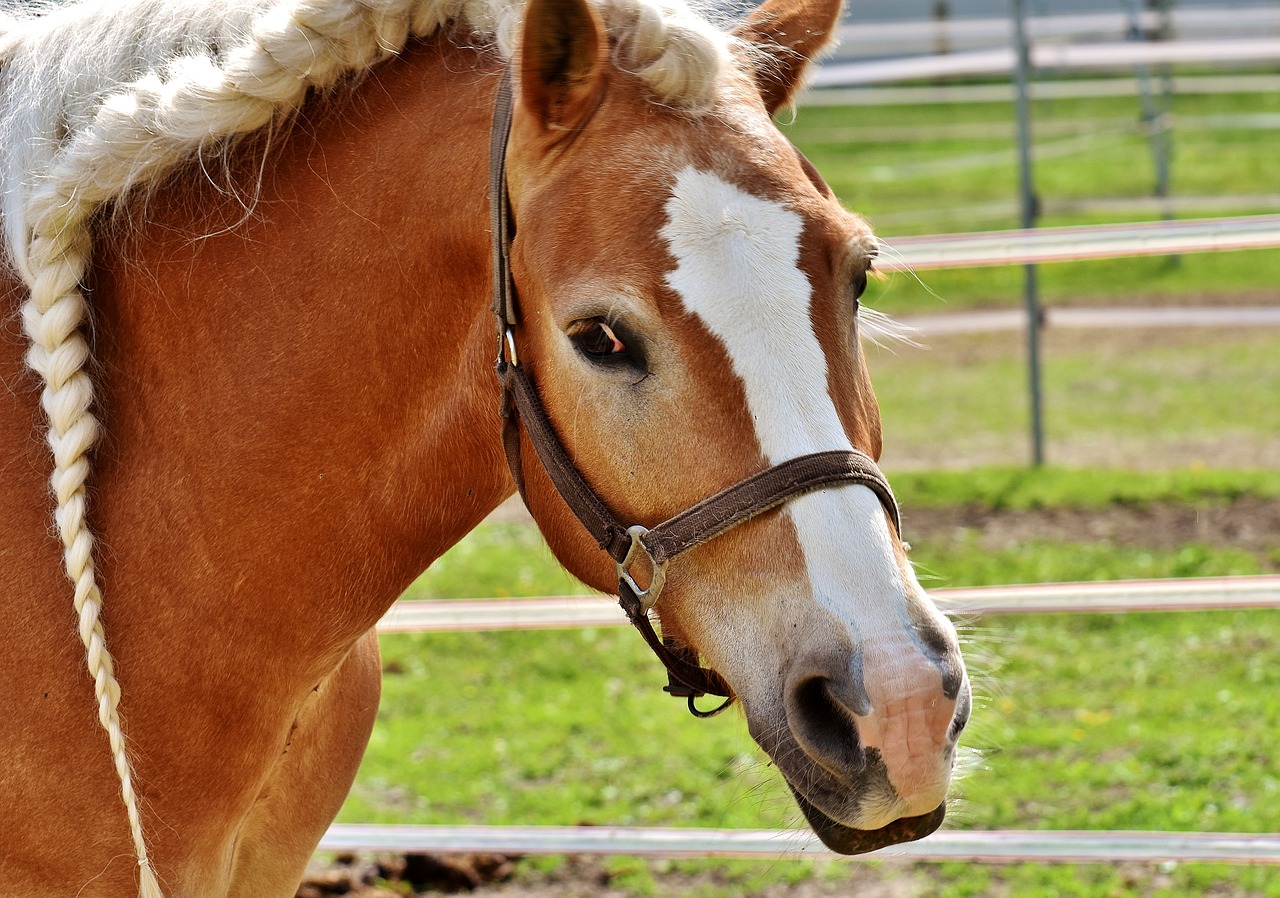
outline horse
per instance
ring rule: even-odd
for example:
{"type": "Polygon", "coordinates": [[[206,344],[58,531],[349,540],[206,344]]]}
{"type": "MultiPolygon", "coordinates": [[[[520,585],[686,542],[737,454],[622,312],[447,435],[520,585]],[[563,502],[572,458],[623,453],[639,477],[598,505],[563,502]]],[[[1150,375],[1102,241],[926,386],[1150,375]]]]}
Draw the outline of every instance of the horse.
{"type": "Polygon", "coordinates": [[[716,691],[739,703],[749,731],[780,771],[819,837],[847,854],[923,835],[940,825],[971,692],[954,629],[918,584],[900,535],[896,501],[879,471],[880,417],[861,348],[859,302],[879,244],[773,124],[836,27],[840,0],[772,0],[738,20],[717,23],[672,0],[124,0],[0,13],[0,132],[5,248],[0,283],[7,323],[0,336],[0,528],[4,763],[0,765],[0,891],[21,896],[289,896],[350,787],[375,718],[381,675],[374,625],[408,584],[518,488],[557,559],[586,584],[620,595],[687,696],[716,691]]]}

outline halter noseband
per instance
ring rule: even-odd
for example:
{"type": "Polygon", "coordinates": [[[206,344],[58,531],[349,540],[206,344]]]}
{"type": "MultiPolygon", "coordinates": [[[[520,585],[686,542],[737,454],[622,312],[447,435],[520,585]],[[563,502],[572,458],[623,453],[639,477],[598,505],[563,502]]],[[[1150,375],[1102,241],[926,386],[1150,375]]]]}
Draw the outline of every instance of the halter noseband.
{"type": "Polygon", "coordinates": [[[505,157],[513,110],[510,66],[504,69],[495,104],[490,147],[490,192],[493,271],[493,308],[498,330],[497,372],[502,388],[503,443],[509,467],[523,497],[525,493],[518,426],[522,423],[539,460],[562,499],[602,549],[612,557],[617,565],[619,602],[630,620],[669,672],[669,684],[663,690],[687,700],[690,711],[701,718],[716,715],[734,701],[732,689],[720,674],[699,664],[696,651],[654,631],[649,615],[664,585],[667,564],[677,556],[798,495],[835,485],[863,485],[874,491],[899,534],[901,529],[899,509],[889,483],[871,457],[857,450],[833,450],[793,458],[755,474],[715,494],[652,528],[621,523],[582,475],[556,433],[535,388],[520,363],[514,335],[519,325],[518,297],[508,258],[514,230],[506,179],[505,157]],[[694,699],[706,694],[724,697],[727,701],[709,713],[697,709],[694,699]],[[649,570],[648,585],[643,588],[634,577],[635,564],[643,554],[649,570]]]}

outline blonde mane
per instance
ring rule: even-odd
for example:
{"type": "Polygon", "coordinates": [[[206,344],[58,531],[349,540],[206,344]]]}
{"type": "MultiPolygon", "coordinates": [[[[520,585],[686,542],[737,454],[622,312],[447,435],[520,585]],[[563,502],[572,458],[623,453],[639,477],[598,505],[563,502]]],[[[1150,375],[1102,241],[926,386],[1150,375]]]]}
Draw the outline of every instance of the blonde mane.
{"type": "MultiPolygon", "coordinates": [[[[140,896],[160,898],[161,891],[148,855],[120,712],[120,689],[100,618],[103,598],[94,573],[94,539],[86,524],[89,453],[99,434],[87,364],[90,350],[80,328],[89,310],[80,285],[91,263],[93,213],[133,189],[152,184],[195,154],[288,117],[317,89],[328,88],[399,53],[410,39],[449,29],[469,41],[484,41],[511,58],[522,18],[523,0],[125,0],[88,2],[0,14],[0,177],[6,256],[30,292],[21,314],[30,345],[26,362],[41,377],[54,467],[51,479],[57,524],[102,727],[106,730],[140,872],[140,896]]],[[[676,0],[594,0],[614,42],[616,64],[644,79],[657,101],[694,110],[709,105],[732,39],[676,0]]]]}

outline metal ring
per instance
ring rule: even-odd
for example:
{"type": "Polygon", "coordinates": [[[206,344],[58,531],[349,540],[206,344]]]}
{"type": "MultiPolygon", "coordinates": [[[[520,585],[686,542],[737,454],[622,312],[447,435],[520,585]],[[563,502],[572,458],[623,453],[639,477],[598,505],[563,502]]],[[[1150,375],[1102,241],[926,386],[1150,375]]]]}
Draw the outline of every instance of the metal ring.
{"type": "Polygon", "coordinates": [[[617,573],[619,580],[625,582],[640,602],[641,612],[647,614],[655,604],[665,582],[666,562],[657,562],[648,548],[643,542],[642,537],[648,534],[649,530],[641,525],[633,525],[626,530],[631,539],[627,552],[622,562],[617,563],[617,573]],[[652,570],[652,577],[647,588],[642,589],[631,574],[630,569],[638,547],[648,557],[652,570]]]}

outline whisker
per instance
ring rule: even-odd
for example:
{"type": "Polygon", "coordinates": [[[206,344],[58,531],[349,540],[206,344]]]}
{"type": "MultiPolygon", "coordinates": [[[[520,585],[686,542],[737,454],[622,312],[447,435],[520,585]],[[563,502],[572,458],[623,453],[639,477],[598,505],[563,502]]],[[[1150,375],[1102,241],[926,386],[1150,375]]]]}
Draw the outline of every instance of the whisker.
{"type": "Polygon", "coordinates": [[[902,323],[883,311],[864,305],[859,309],[859,332],[865,336],[875,345],[893,353],[894,346],[899,344],[918,349],[927,348],[914,337],[919,331],[912,326],[902,323]]]}

